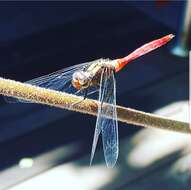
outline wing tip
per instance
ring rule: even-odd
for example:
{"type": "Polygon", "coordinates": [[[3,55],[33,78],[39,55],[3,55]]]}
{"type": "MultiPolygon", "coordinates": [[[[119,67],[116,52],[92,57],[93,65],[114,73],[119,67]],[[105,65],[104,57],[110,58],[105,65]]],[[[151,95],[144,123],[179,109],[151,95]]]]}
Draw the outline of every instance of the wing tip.
{"type": "Polygon", "coordinates": [[[106,163],[107,168],[114,168],[115,164],[116,166],[117,159],[113,161],[108,161],[110,162],[106,161],[106,163]]]}
{"type": "Polygon", "coordinates": [[[92,166],[93,158],[93,156],[91,154],[89,165],[92,166]]]}
{"type": "Polygon", "coordinates": [[[110,154],[112,152],[113,153],[109,155],[111,156],[106,156],[107,154],[107,152],[105,152],[105,159],[107,168],[113,168],[116,164],[118,157],[119,153],[117,149],[117,151],[115,150],[116,151],[113,150],[111,151],[110,150],[110,154]]]}

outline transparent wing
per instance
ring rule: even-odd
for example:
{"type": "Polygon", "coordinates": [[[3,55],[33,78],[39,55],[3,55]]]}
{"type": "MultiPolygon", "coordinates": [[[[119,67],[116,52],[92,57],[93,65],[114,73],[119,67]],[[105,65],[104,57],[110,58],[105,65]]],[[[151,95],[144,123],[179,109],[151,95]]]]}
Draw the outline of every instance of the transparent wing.
{"type": "MultiPolygon", "coordinates": [[[[95,152],[98,140],[101,130],[101,125],[99,125],[99,119],[101,116],[101,105],[100,107],[99,105],[98,110],[96,125],[94,135],[92,147],[90,162],[90,166],[92,163],[95,152]]],[[[101,103],[102,101],[103,103],[103,93],[101,93],[103,88],[104,83],[103,81],[103,77],[104,71],[102,71],[100,82],[99,97],[98,101],[101,103]]]]}
{"type": "MultiPolygon", "coordinates": [[[[72,76],[75,71],[84,69],[89,66],[93,62],[89,62],[85,63],[76,65],[66,68],[60,70],[50,74],[40,77],[27,81],[25,82],[28,84],[29,84],[41,87],[55,90],[62,91],[70,93],[76,93],[76,89],[71,85],[72,76]]],[[[15,103],[19,102],[26,103],[32,103],[32,102],[20,99],[13,98],[9,97],[4,97],[7,103],[15,103]]],[[[80,92],[78,92],[78,95],[80,95],[80,92]]]]}
{"type": "Polygon", "coordinates": [[[92,150],[91,158],[90,162],[92,162],[96,147],[98,139],[100,132],[102,133],[102,137],[105,160],[108,168],[109,167],[113,167],[117,161],[119,149],[118,148],[119,143],[118,140],[118,125],[117,121],[116,102],[116,84],[114,74],[110,75],[109,76],[109,71],[106,69],[102,74],[102,75],[100,83],[100,94],[99,96],[100,106],[98,110],[98,115],[97,119],[96,126],[93,143],[92,150]],[[108,103],[112,105],[113,106],[107,107],[103,107],[102,104],[104,103],[108,103]],[[108,114],[112,116],[112,119],[106,118],[105,115],[109,115],[108,114]]]}

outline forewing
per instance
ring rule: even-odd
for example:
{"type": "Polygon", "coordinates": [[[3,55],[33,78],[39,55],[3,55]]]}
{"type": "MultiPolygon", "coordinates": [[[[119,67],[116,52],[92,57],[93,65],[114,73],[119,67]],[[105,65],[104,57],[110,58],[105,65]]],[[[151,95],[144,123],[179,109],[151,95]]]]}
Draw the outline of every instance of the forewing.
{"type": "Polygon", "coordinates": [[[110,75],[107,69],[106,69],[102,75],[101,81],[100,84],[100,92],[99,99],[100,105],[98,111],[98,113],[94,138],[92,149],[91,162],[92,160],[94,155],[95,149],[98,139],[100,132],[102,132],[102,137],[104,153],[105,158],[107,166],[108,167],[113,167],[117,161],[119,149],[118,148],[119,143],[118,140],[118,125],[117,121],[116,102],[116,84],[114,74],[110,75]],[[102,107],[103,103],[108,103],[112,106],[103,106],[102,107]],[[111,115],[112,119],[106,117],[106,115],[111,115]]]}
{"type": "Polygon", "coordinates": [[[112,106],[102,107],[101,122],[100,122],[102,134],[102,138],[103,144],[104,154],[107,166],[109,167],[113,167],[117,161],[119,149],[118,134],[118,124],[117,120],[116,103],[116,83],[114,74],[112,74],[111,77],[105,79],[105,87],[103,99],[103,103],[108,103],[112,106]],[[111,115],[112,117],[112,119],[110,119],[103,116],[105,115],[111,115]]]}
{"type": "MultiPolygon", "coordinates": [[[[101,130],[100,120],[102,112],[101,111],[101,106],[99,106],[98,109],[97,118],[95,130],[94,135],[92,147],[90,162],[90,166],[91,165],[93,160],[97,144],[98,140],[101,130]]],[[[100,82],[99,97],[98,101],[99,101],[100,104],[103,100],[103,90],[104,84],[103,77],[104,71],[102,71],[100,82]]]]}
{"type": "MultiPolygon", "coordinates": [[[[66,68],[60,70],[50,74],[33,79],[25,82],[25,83],[41,87],[65,92],[70,93],[75,93],[76,91],[76,89],[71,85],[72,76],[75,71],[84,69],[89,66],[92,62],[89,62],[85,63],[76,65],[66,68]]],[[[5,97],[5,100],[9,103],[15,103],[19,102],[26,103],[32,103],[29,101],[9,97],[5,97]]]]}

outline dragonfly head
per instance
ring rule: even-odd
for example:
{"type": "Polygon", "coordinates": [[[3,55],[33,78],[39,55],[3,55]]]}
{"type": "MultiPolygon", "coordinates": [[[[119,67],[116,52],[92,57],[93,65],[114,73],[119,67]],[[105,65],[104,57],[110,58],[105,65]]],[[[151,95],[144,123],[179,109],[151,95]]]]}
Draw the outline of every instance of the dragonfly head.
{"type": "Polygon", "coordinates": [[[87,72],[81,71],[78,71],[74,72],[72,79],[72,84],[75,88],[79,90],[82,89],[89,87],[90,79],[89,74],[87,72]]]}

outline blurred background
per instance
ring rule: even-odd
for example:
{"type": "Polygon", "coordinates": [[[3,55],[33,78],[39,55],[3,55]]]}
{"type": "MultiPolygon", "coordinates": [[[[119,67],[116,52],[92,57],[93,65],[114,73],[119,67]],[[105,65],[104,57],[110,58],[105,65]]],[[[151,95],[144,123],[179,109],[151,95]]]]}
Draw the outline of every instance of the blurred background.
{"type": "MultiPolygon", "coordinates": [[[[165,116],[182,121],[188,121],[189,77],[188,51],[191,45],[190,31],[191,5],[189,1],[154,0],[156,1],[86,2],[0,2],[0,76],[20,81],[25,81],[46,74],[50,73],[62,68],[100,58],[116,58],[124,56],[145,43],[171,33],[177,35],[169,44],[150,53],[136,60],[121,71],[117,77],[117,103],[120,105],[165,116]]],[[[82,190],[99,189],[126,189],[131,190],[170,189],[190,189],[191,181],[191,140],[190,136],[177,133],[154,129],[145,129],[141,127],[119,123],[120,151],[118,162],[113,169],[107,169],[104,160],[101,141],[96,152],[94,162],[90,168],[89,163],[90,155],[96,117],[81,114],[37,104],[7,104],[1,96],[0,99],[0,189],[24,190],[37,189],[78,189],[82,190]]]]}

